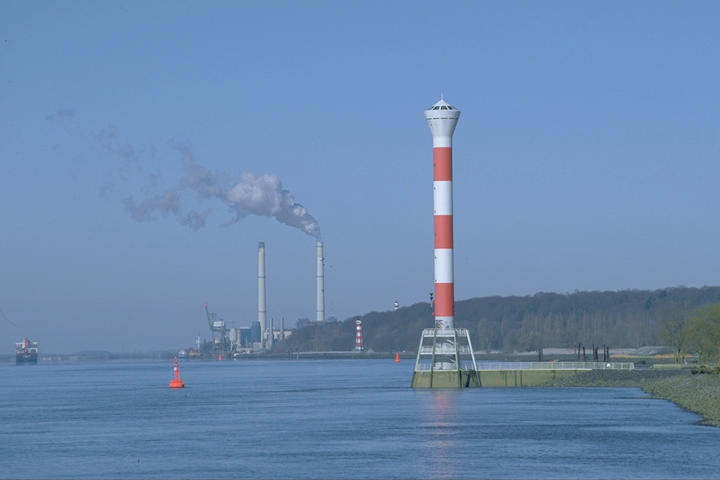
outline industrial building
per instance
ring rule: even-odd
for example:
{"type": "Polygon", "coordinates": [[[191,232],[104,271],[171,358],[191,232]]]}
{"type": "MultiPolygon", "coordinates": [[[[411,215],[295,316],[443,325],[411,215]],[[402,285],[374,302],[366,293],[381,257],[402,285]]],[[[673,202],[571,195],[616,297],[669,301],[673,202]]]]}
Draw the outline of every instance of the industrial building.
{"type": "MultiPolygon", "coordinates": [[[[282,342],[292,334],[291,330],[285,329],[284,318],[281,319],[279,328],[275,328],[273,317],[267,322],[266,287],[265,260],[266,250],[264,242],[258,242],[258,319],[248,326],[233,327],[229,328],[225,320],[216,313],[209,310],[207,303],[203,304],[210,332],[210,340],[203,341],[198,337],[195,349],[183,350],[178,354],[183,358],[209,358],[226,359],[237,358],[245,354],[258,353],[270,351],[275,343],[282,342]]],[[[323,322],[325,318],[324,309],[324,259],[322,242],[318,241],[316,245],[316,258],[317,262],[316,281],[317,294],[316,299],[316,321],[323,322]]]]}

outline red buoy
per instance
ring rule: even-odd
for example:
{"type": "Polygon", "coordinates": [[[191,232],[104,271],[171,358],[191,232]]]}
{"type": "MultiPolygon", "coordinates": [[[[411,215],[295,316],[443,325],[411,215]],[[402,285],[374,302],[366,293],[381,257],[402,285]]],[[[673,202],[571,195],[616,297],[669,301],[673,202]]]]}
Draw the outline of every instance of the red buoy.
{"type": "Polygon", "coordinates": [[[179,363],[176,355],[173,362],[173,368],[174,378],[170,381],[169,388],[184,388],[184,382],[180,379],[179,372],[179,363]]]}
{"type": "Polygon", "coordinates": [[[397,363],[401,362],[400,361],[400,357],[399,352],[396,352],[394,361],[397,363]]]}

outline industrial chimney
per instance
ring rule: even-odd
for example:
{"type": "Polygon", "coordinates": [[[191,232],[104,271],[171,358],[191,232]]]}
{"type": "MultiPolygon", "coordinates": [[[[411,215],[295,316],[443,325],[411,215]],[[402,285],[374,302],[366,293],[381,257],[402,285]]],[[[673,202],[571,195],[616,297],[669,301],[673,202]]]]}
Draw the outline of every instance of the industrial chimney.
{"type": "Polygon", "coordinates": [[[258,247],[258,320],[260,324],[260,337],[261,347],[264,348],[265,344],[266,322],[266,301],[265,296],[266,292],[265,279],[265,246],[264,242],[259,242],[258,247]]]}
{"type": "Polygon", "coordinates": [[[324,322],[325,318],[324,305],[325,307],[324,294],[324,267],[323,244],[321,241],[317,241],[317,274],[316,278],[317,310],[316,322],[324,322]]]}

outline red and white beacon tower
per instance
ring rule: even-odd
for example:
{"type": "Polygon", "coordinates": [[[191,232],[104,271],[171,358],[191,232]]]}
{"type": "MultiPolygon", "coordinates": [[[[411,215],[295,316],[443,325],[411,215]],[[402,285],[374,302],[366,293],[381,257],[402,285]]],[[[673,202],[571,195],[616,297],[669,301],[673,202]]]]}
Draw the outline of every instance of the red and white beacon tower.
{"type": "Polygon", "coordinates": [[[354,349],[357,351],[363,351],[364,349],[363,339],[362,324],[362,320],[358,319],[355,322],[356,326],[355,347],[354,349]]]}
{"type": "Polygon", "coordinates": [[[452,138],[461,112],[442,99],[423,112],[432,134],[433,142],[434,254],[434,308],[435,326],[422,331],[411,384],[412,388],[462,388],[480,385],[478,374],[469,332],[466,328],[456,328],[454,324],[453,203],[452,162],[452,138]]]}
{"type": "Polygon", "coordinates": [[[454,274],[453,251],[453,199],[452,176],[452,137],[461,112],[442,99],[423,113],[431,130],[433,141],[434,243],[434,288],[435,292],[434,305],[435,327],[439,329],[454,329],[454,274]]]}

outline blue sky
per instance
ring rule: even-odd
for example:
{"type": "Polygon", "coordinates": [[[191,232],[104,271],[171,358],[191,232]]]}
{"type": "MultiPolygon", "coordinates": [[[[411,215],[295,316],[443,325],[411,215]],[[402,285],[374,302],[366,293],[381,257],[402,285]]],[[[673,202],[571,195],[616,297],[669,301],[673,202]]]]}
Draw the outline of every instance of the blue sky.
{"type": "Polygon", "coordinates": [[[326,315],[340,318],[425,301],[432,288],[432,143],[422,112],[443,95],[463,112],[454,137],[456,298],[560,292],[719,284],[717,185],[720,172],[720,34],[717,29],[720,7],[716,2],[365,2],[45,2],[5,1],[0,4],[0,210],[0,306],[13,323],[0,319],[0,333],[9,352],[16,337],[31,335],[48,352],[100,349],[133,351],[189,345],[197,334],[208,336],[202,306],[205,301],[231,325],[246,325],[256,319],[257,241],[267,243],[268,313],[275,318],[315,317],[315,239],[270,217],[250,216],[228,226],[233,216],[225,204],[184,191],[182,208],[209,212],[205,227],[194,232],[170,217],[138,223],[122,203],[129,197],[141,201],[177,186],[183,174],[178,144],[189,146],[194,161],[230,185],[245,173],[275,175],[319,223],[326,249],[326,315]]]}

